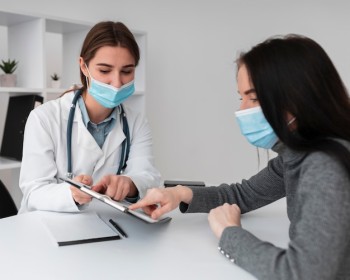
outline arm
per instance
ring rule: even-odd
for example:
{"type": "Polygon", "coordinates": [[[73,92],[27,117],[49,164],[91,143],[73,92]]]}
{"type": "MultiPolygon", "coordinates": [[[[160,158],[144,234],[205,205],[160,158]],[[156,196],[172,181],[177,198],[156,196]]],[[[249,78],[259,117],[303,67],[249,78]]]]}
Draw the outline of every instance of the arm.
{"type": "Polygon", "coordinates": [[[219,246],[227,255],[234,259],[237,264],[260,279],[345,279],[349,276],[348,267],[350,260],[349,252],[350,208],[350,201],[349,176],[341,166],[331,158],[327,156],[316,155],[307,159],[303,164],[300,174],[299,184],[294,188],[298,188],[296,200],[297,204],[292,220],[295,226],[295,230],[287,249],[278,248],[267,242],[263,242],[247,231],[238,226],[226,227],[221,235],[219,246]]]}
{"type": "Polygon", "coordinates": [[[223,184],[218,187],[191,187],[193,194],[193,201],[188,205],[181,203],[180,210],[187,213],[202,212],[208,213],[212,209],[217,207],[225,203],[233,204],[237,204],[243,213],[251,211],[273,202],[285,196],[285,188],[283,178],[283,165],[282,158],[279,156],[269,161],[268,166],[255,175],[248,180],[243,180],[241,184],[238,183],[229,185],[223,184]]]}
{"type": "Polygon", "coordinates": [[[23,148],[23,155],[20,174],[20,187],[23,193],[23,198],[20,212],[36,210],[64,211],[71,212],[79,210],[72,197],[71,191],[67,183],[58,183],[56,177],[58,173],[58,169],[55,160],[55,148],[56,144],[53,139],[60,139],[53,133],[61,133],[59,127],[55,128],[54,132],[47,121],[50,117],[47,112],[42,110],[41,106],[46,106],[44,104],[31,112],[26,123],[23,148]]]}
{"type": "Polygon", "coordinates": [[[245,181],[241,184],[223,185],[216,187],[196,187],[178,186],[162,190],[153,190],[147,193],[144,199],[129,208],[133,210],[142,207],[147,214],[152,213],[152,217],[156,219],[163,214],[172,210],[179,205],[181,212],[193,213],[194,212],[208,212],[212,209],[224,203],[237,204],[241,207],[244,207],[245,212],[260,207],[276,200],[284,196],[285,192],[283,183],[283,179],[281,175],[282,171],[282,160],[278,157],[269,162],[268,167],[263,170],[258,174],[254,176],[249,180],[245,181]],[[160,203],[161,207],[157,209],[154,205],[160,203]],[[263,194],[267,194],[266,198],[263,194]]]}

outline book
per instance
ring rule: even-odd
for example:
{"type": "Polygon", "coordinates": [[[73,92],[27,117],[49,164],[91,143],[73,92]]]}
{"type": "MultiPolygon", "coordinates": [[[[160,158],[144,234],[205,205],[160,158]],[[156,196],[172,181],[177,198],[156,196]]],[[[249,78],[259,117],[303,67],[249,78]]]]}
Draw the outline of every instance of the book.
{"type": "Polygon", "coordinates": [[[47,228],[49,233],[58,246],[63,246],[80,244],[113,240],[117,240],[121,238],[119,234],[117,233],[102,220],[96,213],[92,212],[69,213],[49,212],[40,212],[41,219],[46,228],[47,228]]]}
{"type": "Polygon", "coordinates": [[[126,214],[128,214],[141,220],[147,223],[163,223],[171,221],[171,217],[162,217],[158,219],[157,220],[152,218],[143,212],[135,210],[130,210],[128,207],[129,203],[128,202],[116,201],[106,195],[93,191],[90,186],[88,186],[79,182],[74,181],[68,178],[59,178],[62,180],[77,188],[95,198],[126,214]]]}

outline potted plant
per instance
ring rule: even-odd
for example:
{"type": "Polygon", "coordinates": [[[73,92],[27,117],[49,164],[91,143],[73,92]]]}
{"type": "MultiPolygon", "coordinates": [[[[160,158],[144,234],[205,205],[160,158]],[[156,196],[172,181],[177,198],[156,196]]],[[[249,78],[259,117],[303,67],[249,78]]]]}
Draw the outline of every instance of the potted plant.
{"type": "Polygon", "coordinates": [[[5,74],[0,75],[0,85],[3,87],[12,87],[16,86],[16,81],[17,77],[15,73],[14,75],[14,71],[17,69],[18,61],[9,59],[7,61],[1,60],[0,67],[3,71],[5,74]]]}
{"type": "Polygon", "coordinates": [[[51,76],[51,87],[54,88],[60,88],[60,78],[57,73],[53,73],[51,76]]]}

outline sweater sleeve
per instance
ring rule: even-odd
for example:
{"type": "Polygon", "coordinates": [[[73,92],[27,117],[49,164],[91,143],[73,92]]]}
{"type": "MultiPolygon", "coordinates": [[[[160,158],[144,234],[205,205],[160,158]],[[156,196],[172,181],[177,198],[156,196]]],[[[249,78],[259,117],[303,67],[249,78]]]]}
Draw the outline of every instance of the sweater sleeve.
{"type": "Polygon", "coordinates": [[[190,205],[184,204],[185,203],[180,204],[180,211],[189,213],[200,212],[206,213],[220,205],[225,203],[236,204],[240,207],[242,213],[245,213],[273,202],[285,196],[285,191],[283,179],[283,163],[282,158],[279,156],[269,161],[268,166],[248,180],[243,180],[242,183],[230,184],[232,185],[223,184],[218,187],[191,187],[193,194],[193,199],[190,205]]]}
{"type": "Polygon", "coordinates": [[[306,159],[302,166],[298,188],[296,196],[298,209],[295,209],[295,214],[298,218],[295,225],[295,231],[287,249],[278,248],[271,244],[260,240],[244,229],[239,227],[229,227],[224,230],[219,243],[220,250],[237,264],[260,279],[299,279],[315,279],[319,280],[328,279],[349,279],[350,274],[348,269],[349,261],[350,235],[350,189],[349,176],[342,166],[329,157],[319,153],[306,159]]]}

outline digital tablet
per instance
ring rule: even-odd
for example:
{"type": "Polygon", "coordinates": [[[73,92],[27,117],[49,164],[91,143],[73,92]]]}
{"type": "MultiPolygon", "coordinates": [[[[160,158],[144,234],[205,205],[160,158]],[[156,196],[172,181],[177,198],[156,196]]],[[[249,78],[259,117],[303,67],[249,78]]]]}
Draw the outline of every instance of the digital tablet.
{"type": "Polygon", "coordinates": [[[163,223],[171,221],[171,217],[160,217],[162,218],[156,220],[152,218],[143,212],[135,210],[131,210],[127,208],[130,203],[126,202],[116,201],[114,200],[110,197],[92,190],[91,187],[82,183],[74,181],[68,178],[58,178],[63,181],[64,181],[86,193],[95,198],[105,203],[122,212],[133,216],[145,222],[150,223],[163,223]]]}

